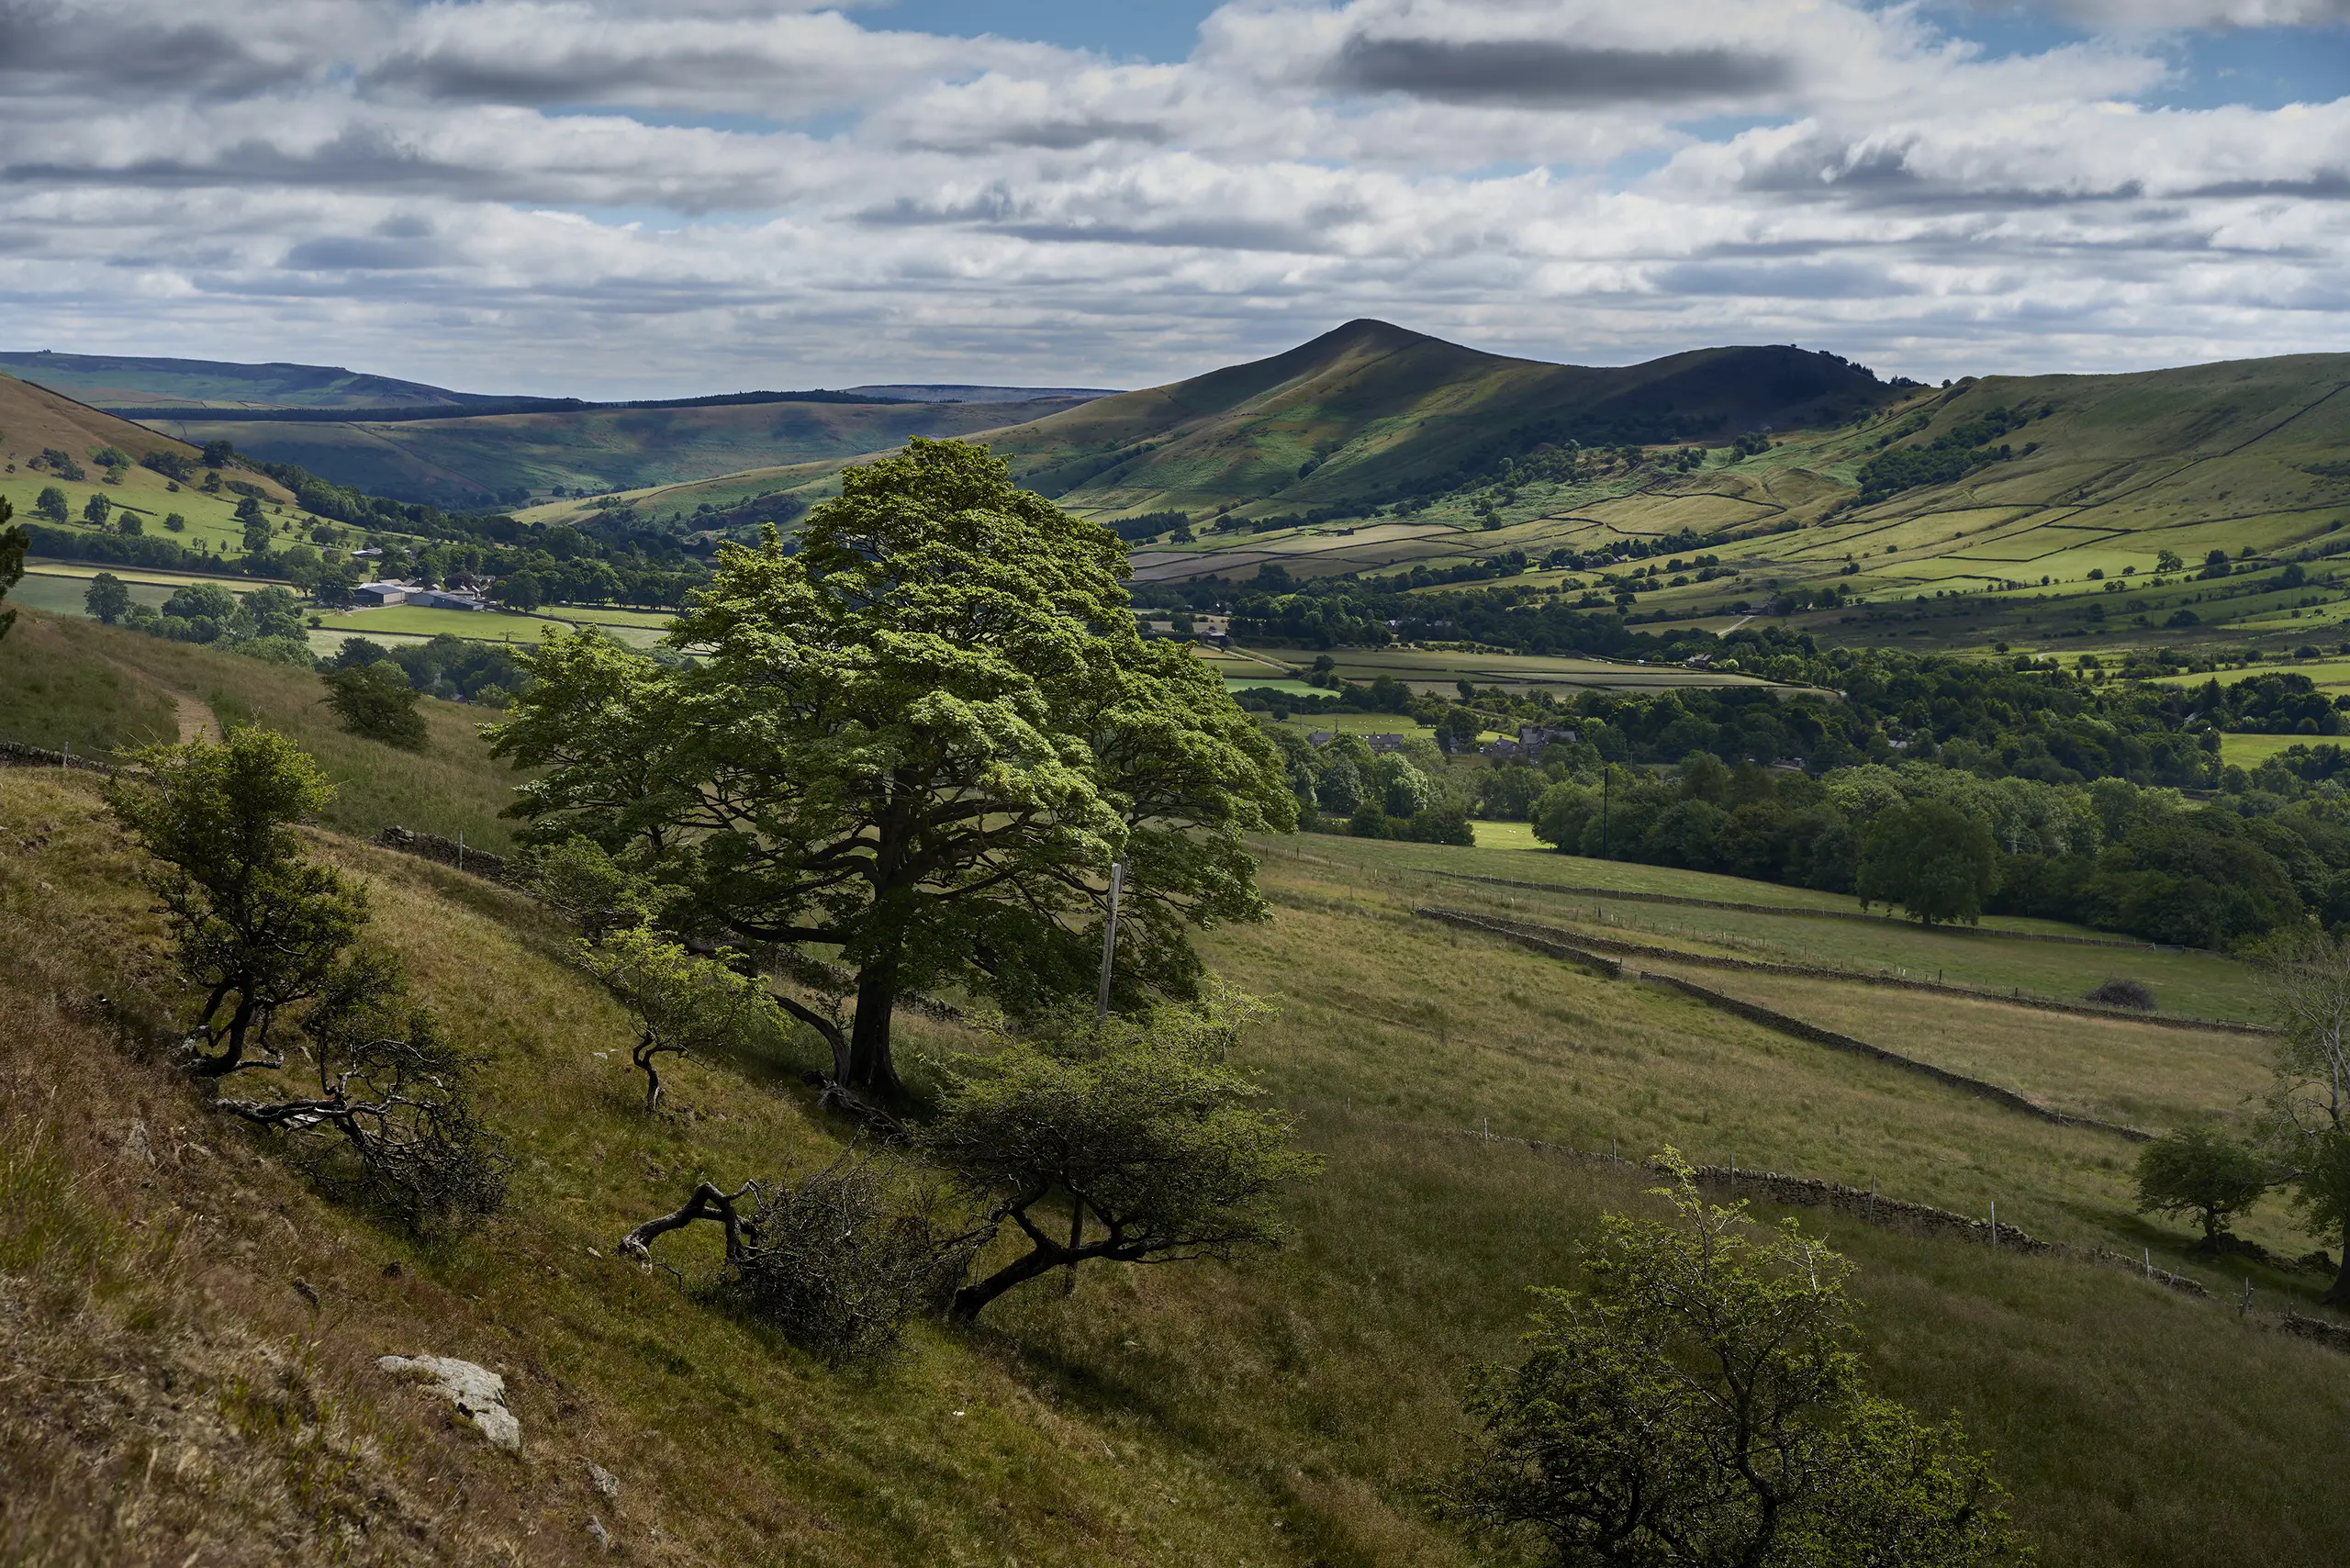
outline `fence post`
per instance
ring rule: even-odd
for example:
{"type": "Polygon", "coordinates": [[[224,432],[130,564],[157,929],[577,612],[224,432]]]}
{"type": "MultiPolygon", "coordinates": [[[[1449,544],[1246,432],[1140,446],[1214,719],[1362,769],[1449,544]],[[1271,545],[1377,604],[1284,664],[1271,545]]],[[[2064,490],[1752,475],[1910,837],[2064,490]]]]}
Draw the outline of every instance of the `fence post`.
{"type": "Polygon", "coordinates": [[[1866,1222],[1873,1225],[1877,1191],[1877,1179],[1873,1176],[1866,1208],[1866,1222]]]}
{"type": "Polygon", "coordinates": [[[1991,1200],[1989,1206],[1989,1246],[1996,1250],[1998,1232],[1996,1200],[1991,1200]]]}
{"type": "Polygon", "coordinates": [[[2248,1276],[2244,1282],[2243,1296],[2239,1307],[2239,1318],[2247,1316],[2253,1294],[2253,1285],[2248,1276]]]}
{"type": "Polygon", "coordinates": [[[1490,1115],[1481,1117],[1482,1131],[1484,1141],[1490,1142],[1492,1138],[1490,1128],[1490,1115]]]}

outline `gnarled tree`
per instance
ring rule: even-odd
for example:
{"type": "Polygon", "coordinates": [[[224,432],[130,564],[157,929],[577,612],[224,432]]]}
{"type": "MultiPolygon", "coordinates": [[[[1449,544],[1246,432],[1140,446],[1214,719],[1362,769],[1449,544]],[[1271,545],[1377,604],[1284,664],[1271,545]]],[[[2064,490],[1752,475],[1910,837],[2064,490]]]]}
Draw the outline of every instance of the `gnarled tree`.
{"type": "Polygon", "coordinates": [[[845,471],[841,497],[812,510],[792,554],[771,534],[760,550],[727,549],[711,584],[669,634],[693,662],[666,669],[588,633],[557,640],[531,659],[532,679],[495,743],[517,766],[538,770],[517,807],[542,843],[583,835],[673,890],[672,918],[688,935],[836,947],[857,979],[850,1026],[785,996],[778,1000],[832,1043],[835,1081],[860,1091],[895,1093],[891,1014],[901,991],[964,987],[1022,1013],[1091,989],[1112,860],[1127,862],[1118,971],[1120,1002],[1190,992],[1200,971],[1185,927],[1263,916],[1245,834],[1291,825],[1294,809],[1274,749],[1187,645],[1141,640],[1128,608],[1122,542],[1012,484],[1003,464],[978,446],[916,440],[904,454],[845,471]]]}
{"type": "Polygon", "coordinates": [[[174,933],[180,970],[205,993],[198,1018],[209,1051],[197,1065],[201,1073],[218,1077],[248,1067],[282,1065],[271,1032],[284,1011],[320,995],[367,918],[364,894],[331,869],[306,858],[293,824],[326,805],[331,789],[313,760],[284,735],[255,726],[241,726],[218,744],[198,740],[141,752],[142,772],[122,775],[110,796],[111,809],[155,862],[146,876],[174,933]]]}
{"type": "Polygon", "coordinates": [[[321,994],[302,1011],[297,1025],[315,1071],[315,1085],[282,1098],[221,1101],[218,1107],[247,1121],[308,1140],[319,1149],[316,1171],[322,1183],[385,1214],[413,1231],[490,1215],[505,1200],[508,1159],[474,1111],[468,1082],[471,1065],[428,1010],[415,1002],[397,958],[380,949],[362,947],[336,965],[321,994]]]}
{"type": "Polygon", "coordinates": [[[756,980],[728,967],[729,953],[703,958],[646,927],[632,926],[610,931],[599,943],[580,942],[575,949],[574,963],[605,985],[639,1022],[639,1036],[631,1058],[646,1078],[645,1111],[657,1111],[664,1091],[658,1058],[728,1046],[775,1048],[787,1032],[775,1002],[756,980]]]}
{"type": "Polygon", "coordinates": [[[717,1297],[780,1329],[802,1348],[834,1364],[874,1359],[891,1350],[911,1317],[942,1305],[990,1228],[958,1224],[931,1187],[910,1186],[900,1168],[884,1159],[853,1152],[797,1181],[749,1182],[730,1193],[702,1182],[677,1210],[641,1224],[620,1241],[615,1251],[650,1261],[650,1245],[663,1235],[705,1220],[722,1226],[725,1260],[711,1291],[717,1297]]]}
{"type": "Polygon", "coordinates": [[[1029,1244],[1027,1249],[955,1294],[953,1316],[973,1321],[993,1300],[1023,1282],[1091,1260],[1155,1263],[1232,1254],[1277,1244],[1284,1234],[1274,1203],[1281,1189],[1318,1169],[1318,1160],[1292,1148],[1288,1119],[1258,1104],[1262,1091],[1224,1058],[1245,999],[1223,998],[1211,1008],[1166,1007],[1146,1023],[1113,1020],[1106,1027],[1046,1042],[1021,1041],[978,1063],[949,1092],[946,1114],[920,1137],[923,1151],[959,1178],[999,1224],[1009,1222],[1029,1244]]]}

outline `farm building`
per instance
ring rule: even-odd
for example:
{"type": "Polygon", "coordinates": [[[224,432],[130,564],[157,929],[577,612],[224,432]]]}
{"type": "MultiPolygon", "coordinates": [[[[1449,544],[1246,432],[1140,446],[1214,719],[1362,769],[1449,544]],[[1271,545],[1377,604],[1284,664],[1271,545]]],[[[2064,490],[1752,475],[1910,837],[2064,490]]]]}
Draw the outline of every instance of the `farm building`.
{"type": "Polygon", "coordinates": [[[492,608],[488,601],[477,595],[456,590],[432,589],[414,589],[407,595],[407,603],[421,608],[484,611],[492,608]]]}
{"type": "Polygon", "coordinates": [[[381,607],[408,602],[413,590],[408,584],[386,581],[362,583],[352,590],[352,600],[360,606],[381,607]]]}

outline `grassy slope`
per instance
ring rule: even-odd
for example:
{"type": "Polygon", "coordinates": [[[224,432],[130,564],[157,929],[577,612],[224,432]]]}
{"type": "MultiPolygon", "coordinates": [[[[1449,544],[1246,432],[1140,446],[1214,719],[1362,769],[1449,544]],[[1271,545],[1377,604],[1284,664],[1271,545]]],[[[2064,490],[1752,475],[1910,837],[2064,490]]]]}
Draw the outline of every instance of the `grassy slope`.
{"type": "MultiPolygon", "coordinates": [[[[0,374],[0,496],[11,501],[19,521],[33,521],[33,503],[42,490],[54,486],[66,495],[73,525],[78,527],[89,496],[102,493],[113,503],[140,512],[147,533],[194,548],[208,542],[217,555],[241,554],[241,528],[232,515],[240,497],[232,493],[206,494],[190,485],[173,489],[167,477],[134,462],[147,454],[170,448],[194,462],[199,454],[180,442],[0,374]],[[84,467],[88,478],[76,483],[26,465],[49,447],[66,452],[84,467]],[[109,444],[135,459],[120,485],[108,485],[89,455],[94,449],[109,444]],[[172,511],[187,519],[188,530],[173,535],[163,531],[161,520],[172,511]]],[[[258,486],[280,506],[292,498],[280,486],[252,471],[235,471],[232,476],[258,486]]]]}
{"type": "Polygon", "coordinates": [[[321,701],[324,689],[316,675],[189,644],[171,643],[90,622],[26,614],[0,646],[0,736],[53,749],[63,742],[83,752],[121,749],[176,736],[171,704],[175,698],[191,698],[225,725],[254,720],[282,730],[316,755],[341,790],[327,820],[347,832],[367,837],[392,824],[453,836],[463,831],[468,844],[497,852],[511,846],[511,825],[498,815],[511,798],[511,779],[496,767],[477,731],[498,715],[487,710],[425,698],[420,704],[431,730],[430,748],[417,756],[343,734],[321,701]]]}
{"type": "Polygon", "coordinates": [[[229,438],[241,450],[270,460],[296,463],[334,482],[397,497],[584,487],[629,488],[671,485],[778,465],[847,457],[896,444],[911,435],[957,436],[1034,415],[1032,405],[780,403],[673,409],[588,410],[379,423],[239,422],[229,419],[159,422],[159,426],[195,442],[229,438]]]}
{"type": "MultiPolygon", "coordinates": [[[[2350,628],[2350,591],[2330,578],[2288,590],[2268,571],[2222,583],[2149,580],[2162,550],[2197,563],[2212,548],[2271,555],[2312,545],[2350,520],[2350,479],[2309,472],[2350,449],[2350,360],[2333,354],[2225,363],[2116,376],[1988,377],[1902,395],[1857,425],[1813,417],[1884,400],[1860,386],[1806,404],[1780,379],[1812,364],[1751,357],[1777,351],[1710,351],[1612,372],[1492,357],[1378,323],[1354,323],[1281,356],[980,432],[1034,486],[1091,515],[1231,505],[1247,517],[1384,495],[1398,480],[1445,470],[1513,428],[1549,417],[1584,418],[1660,397],[1733,428],[1772,421],[1777,446],[1742,461],[1718,450],[1695,473],[1614,470],[1585,485],[1528,484],[1485,527],[1463,492],[1408,519],[1354,520],[1138,550],[1139,580],[1247,575],[1271,561],[1306,576],[1471,562],[1505,551],[1578,550],[1690,529],[1740,535],[1717,550],[1736,577],[1642,588],[1639,613],[1724,628],[1784,584],[1835,581],[1865,604],[1794,618],[1832,642],[1891,642],[1928,648],[2009,644],[2070,651],[2155,644],[2333,647],[2350,628]],[[1887,434],[1919,415],[1928,422],[1900,442],[1922,445],[1998,407],[2053,409],[2004,438],[2020,454],[1950,486],[1920,487],[1822,522],[1857,492],[1857,474],[1887,434]],[[2183,608],[2198,617],[2188,628],[2163,624],[2183,608]]],[[[825,494],[841,457],[790,467],[724,476],[642,495],[644,505],[685,510],[778,488],[825,494]]],[[[1580,594],[1593,579],[1525,578],[1580,594]]]]}
{"type": "Polygon", "coordinates": [[[1372,879],[1422,903],[1499,912],[1649,945],[1774,962],[1876,971],[2068,1002],[2109,975],[2137,979],[2152,986],[2165,1012],[2238,1022],[2256,1017],[2264,1001],[2258,977],[2244,966],[2215,955],[2108,944],[2114,937],[2062,923],[1993,916],[1977,928],[1929,930],[1891,917],[1867,923],[1608,900],[1587,893],[1484,885],[1440,875],[1453,871],[1578,889],[1613,889],[1788,909],[1858,910],[1852,898],[1722,876],[1569,857],[1535,849],[1460,849],[1316,836],[1276,850],[1372,879]],[[2097,947],[2007,939],[2001,931],[2088,936],[2097,947]]]}
{"type": "Polygon", "coordinates": [[[1243,570],[1269,558],[1317,574],[1475,559],[1504,550],[1593,549],[1619,539],[1730,527],[1748,535],[1719,552],[1740,578],[1642,593],[1640,610],[1700,619],[1735,599],[1759,602],[1774,584],[1833,580],[1887,610],[1817,612],[1796,620],[1831,641],[1923,640],[1924,647],[2012,643],[2095,648],[2155,643],[2257,644],[2274,649],[2339,638],[2350,604],[2338,585],[2313,585],[2249,593],[2241,580],[2148,585],[2161,550],[2198,564],[2211,548],[2266,554],[2313,543],[2350,521],[2350,481],[2307,471],[2350,448],[2350,362],[2338,355],[2305,355],[2113,376],[1985,377],[1945,391],[1919,392],[1862,428],[1793,431],[1769,454],[1732,464],[1718,454],[1694,475],[1614,475],[1588,487],[1531,486],[1502,510],[1503,528],[1480,529],[1462,497],[1403,523],[1327,525],[1294,534],[1204,538],[1199,546],[1143,556],[1144,576],[1176,577],[1243,570]],[[1827,511],[1856,494],[1856,475],[1887,431],[1921,413],[1930,422],[1904,444],[1923,444],[1997,407],[2054,409],[2003,440],[2040,449],[1949,486],[1920,487],[1820,526],[1827,511]],[[2200,624],[2174,630],[2161,624],[2180,608],[2193,608],[2200,624]],[[2128,592],[2105,593],[2129,568],[2128,592]]]}
{"type": "MultiPolygon", "coordinates": [[[[1248,1052],[1330,1168],[1295,1204],[1299,1244],[1262,1263],[1094,1273],[1071,1302],[1048,1290],[1020,1297],[977,1336],[919,1329],[909,1359],[878,1375],[833,1374],[651,1277],[588,1254],[696,1181],[822,1161],[838,1134],[808,1113],[784,1062],[688,1062],[670,1117],[644,1120],[615,1052],[626,1031],[608,1003],[552,960],[560,939],[529,909],[423,864],[330,844],[329,854],[372,886],[380,924],[488,1061],[488,1112],[520,1154],[514,1212],[473,1243],[424,1254],[317,1204],[208,1121],[179,1086],[51,1012],[0,1047],[19,1080],[79,1086],[111,1080],[145,1115],[217,1149],[152,1176],[145,1211],[217,1214],[190,1256],[207,1275],[144,1316],[134,1300],[59,1305],[53,1330],[106,1341],[75,1370],[117,1378],[126,1408],[162,1405],[159,1372],[199,1342],[222,1348],[177,1388],[191,1423],[260,1386],[274,1397],[215,1462],[251,1489],[301,1479],[288,1518],[256,1505],[209,1526],[214,1539],[301,1541],[308,1519],[450,1507],[435,1546],[463,1562],[536,1529],[532,1561],[569,1561],[591,1510],[653,1562],[1447,1563],[1467,1555],[1418,1515],[1408,1487],[1454,1450],[1454,1393],[1470,1361],[1510,1354],[1528,1283],[1563,1279],[1595,1213],[1641,1205],[1639,1179],[1376,1118],[1460,1126],[1490,1110],[1498,1131],[1681,1143],[1696,1154],[1881,1180],[1887,1192],[1980,1207],[2053,1235],[2123,1228],[2108,1142],[1996,1113],[1971,1100],[1477,939],[1433,935],[1371,886],[1275,865],[1275,924],[1218,937],[1219,964],[1285,1006],[1248,1052]],[[520,1462],[496,1459],[370,1370],[384,1350],[464,1355],[507,1370],[529,1444],[520,1462]],[[239,1347],[302,1332],[285,1278],[297,1273],[324,1294],[330,1327],[299,1385],[328,1415],[311,1423],[271,1364],[239,1347]],[[318,1457],[360,1428],[373,1433],[372,1499],[318,1457]],[[588,1458],[623,1476],[617,1520],[579,1483],[588,1458]],[[196,1173],[245,1194],[222,1204],[196,1173]]],[[[1829,1225],[1859,1262],[1880,1386],[1930,1411],[1958,1410],[2019,1490],[2018,1508],[2051,1563],[2329,1562],[2345,1516],[2309,1466],[2335,1447],[2344,1361],[2112,1272],[1829,1225]]],[[[28,959],[0,979],[65,996],[105,986],[133,1016],[158,1006],[128,863],[84,788],[0,774],[0,921],[28,959]]],[[[70,1118],[66,1170],[101,1179],[122,1136],[114,1111],[70,1118]]],[[[214,1505],[167,1466],[125,1532],[214,1505]]],[[[124,1407],[87,1412],[78,1441],[118,1443],[140,1465],[124,1407]]],[[[917,1051],[957,1046],[938,1025],[912,1025],[917,1051]]]]}

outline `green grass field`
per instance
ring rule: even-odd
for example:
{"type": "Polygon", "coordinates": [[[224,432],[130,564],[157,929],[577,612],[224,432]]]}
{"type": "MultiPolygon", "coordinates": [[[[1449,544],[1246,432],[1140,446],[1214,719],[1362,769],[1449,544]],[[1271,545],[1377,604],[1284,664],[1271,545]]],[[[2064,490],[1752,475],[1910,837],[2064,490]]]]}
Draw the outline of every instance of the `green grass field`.
{"type": "Polygon", "coordinates": [[[1653,946],[1762,961],[1886,973],[2070,1002],[2107,977],[2133,978],[2151,986],[2165,1012],[2230,1021],[2254,1019],[2265,1002],[2258,975],[2249,968],[2220,956],[2127,945],[2086,946],[2002,937],[2001,932],[2073,935],[2111,943],[2111,935],[2053,922],[1992,916],[1978,929],[1926,928],[1900,920],[1861,922],[1608,900],[1605,895],[1499,887],[1447,877],[1446,872],[1788,908],[1856,912],[1857,902],[1848,897],[1707,874],[1512,849],[1465,849],[1315,835],[1268,846],[1272,858],[1327,863],[1337,873],[1367,877],[1411,903],[1490,911],[1653,946]]]}

